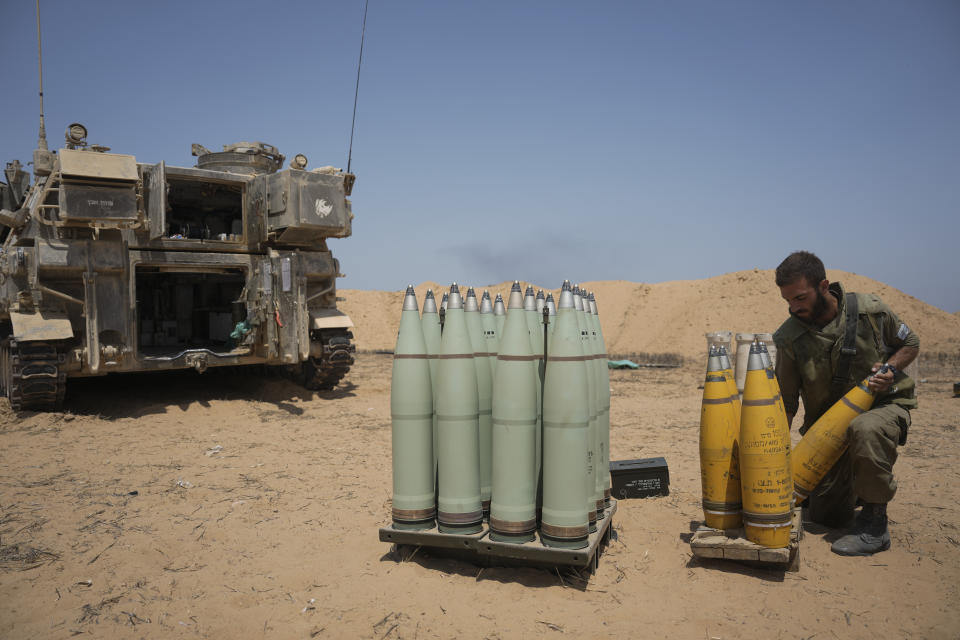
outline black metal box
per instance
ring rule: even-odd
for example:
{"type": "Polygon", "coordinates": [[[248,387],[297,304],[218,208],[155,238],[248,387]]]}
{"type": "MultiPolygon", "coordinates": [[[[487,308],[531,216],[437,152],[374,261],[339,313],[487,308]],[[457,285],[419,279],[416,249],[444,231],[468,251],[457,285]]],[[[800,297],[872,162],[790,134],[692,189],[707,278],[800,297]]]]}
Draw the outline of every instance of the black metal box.
{"type": "Polygon", "coordinates": [[[669,494],[669,474],[666,460],[662,457],[615,461],[610,461],[610,471],[612,478],[612,496],[617,499],[650,497],[655,496],[665,496],[669,494]]]}

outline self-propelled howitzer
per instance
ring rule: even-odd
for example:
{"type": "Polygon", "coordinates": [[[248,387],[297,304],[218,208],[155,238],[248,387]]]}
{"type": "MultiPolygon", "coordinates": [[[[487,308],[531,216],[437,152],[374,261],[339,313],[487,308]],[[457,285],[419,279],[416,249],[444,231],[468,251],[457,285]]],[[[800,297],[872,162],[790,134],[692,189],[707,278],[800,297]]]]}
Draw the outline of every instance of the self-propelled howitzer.
{"type": "Polygon", "coordinates": [[[64,149],[34,153],[34,183],[17,162],[7,163],[6,184],[0,185],[0,387],[15,409],[51,409],[62,405],[67,378],[115,373],[262,364],[277,366],[310,389],[331,389],[353,364],[352,321],[337,309],[336,278],[343,276],[325,241],[350,236],[352,216],[349,199],[355,176],[331,167],[307,170],[307,159],[300,154],[283,170],[284,157],[274,147],[259,142],[234,144],[217,153],[194,144],[195,168],[138,163],[132,155],[110,153],[108,148],[87,144],[83,126],[70,125],[64,149]]]}

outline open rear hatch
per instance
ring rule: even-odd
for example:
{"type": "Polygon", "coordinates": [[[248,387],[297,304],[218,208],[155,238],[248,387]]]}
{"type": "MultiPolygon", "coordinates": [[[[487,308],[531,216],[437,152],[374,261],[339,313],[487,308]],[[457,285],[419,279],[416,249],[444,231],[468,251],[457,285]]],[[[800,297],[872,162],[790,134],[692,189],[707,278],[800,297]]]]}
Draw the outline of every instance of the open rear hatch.
{"type": "Polygon", "coordinates": [[[210,272],[191,272],[160,266],[137,265],[136,272],[137,324],[139,339],[139,357],[170,359],[187,351],[200,349],[226,355],[236,346],[230,335],[237,323],[243,321],[246,315],[245,305],[240,299],[246,283],[246,274],[242,268],[225,268],[210,272]]]}

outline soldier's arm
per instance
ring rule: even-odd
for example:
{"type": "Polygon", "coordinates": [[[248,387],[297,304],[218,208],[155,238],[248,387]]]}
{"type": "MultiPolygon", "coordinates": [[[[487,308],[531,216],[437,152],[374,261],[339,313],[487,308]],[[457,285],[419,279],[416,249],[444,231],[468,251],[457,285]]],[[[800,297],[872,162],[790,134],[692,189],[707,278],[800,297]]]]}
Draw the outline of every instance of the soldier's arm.
{"type": "MultiPolygon", "coordinates": [[[[886,363],[901,371],[915,360],[919,353],[919,337],[887,307],[883,310],[885,316],[882,329],[884,343],[894,350],[887,359],[886,363]]],[[[886,391],[893,384],[895,377],[892,371],[871,376],[867,384],[873,391],[881,393],[886,391]]],[[[874,372],[880,368],[881,363],[875,363],[874,372]]]]}

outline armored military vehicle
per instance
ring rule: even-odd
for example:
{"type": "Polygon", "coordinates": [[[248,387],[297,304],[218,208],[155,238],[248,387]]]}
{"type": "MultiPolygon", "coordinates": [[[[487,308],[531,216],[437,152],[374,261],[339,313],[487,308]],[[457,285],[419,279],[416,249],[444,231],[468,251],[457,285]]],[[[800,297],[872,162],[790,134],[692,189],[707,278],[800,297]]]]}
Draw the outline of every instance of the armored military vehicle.
{"type": "Polygon", "coordinates": [[[132,155],[110,153],[108,148],[87,143],[85,127],[75,123],[66,130],[66,146],[54,154],[42,145],[34,152],[34,182],[18,161],[7,163],[0,194],[0,386],[14,409],[51,409],[62,405],[67,378],[115,373],[248,365],[276,366],[311,390],[333,388],[353,364],[352,321],[336,307],[336,278],[343,276],[325,241],[351,235],[352,210],[348,199],[355,177],[329,166],[308,171],[306,157],[299,155],[284,169],[284,157],[272,146],[258,142],[228,145],[219,153],[194,144],[195,168],[138,163],[132,155]]]}

